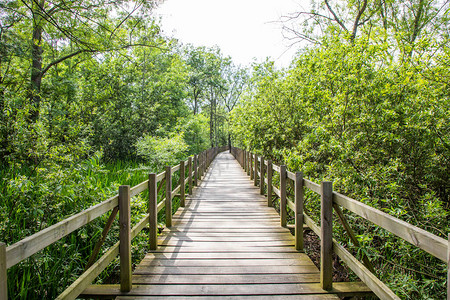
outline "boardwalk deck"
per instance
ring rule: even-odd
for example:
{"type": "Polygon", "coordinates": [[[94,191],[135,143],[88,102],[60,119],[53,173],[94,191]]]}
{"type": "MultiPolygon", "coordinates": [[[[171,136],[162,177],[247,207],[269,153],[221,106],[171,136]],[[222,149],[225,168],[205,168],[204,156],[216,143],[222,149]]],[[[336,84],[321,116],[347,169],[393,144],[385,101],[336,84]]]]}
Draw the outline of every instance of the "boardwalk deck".
{"type": "MultiPolygon", "coordinates": [[[[188,296],[192,299],[201,299],[218,296],[222,299],[232,299],[246,297],[261,299],[273,299],[278,297],[284,299],[339,299],[336,294],[346,295],[346,291],[352,291],[360,289],[359,283],[347,284],[335,283],[331,292],[320,289],[320,273],[308,256],[295,250],[293,237],[287,229],[280,226],[279,216],[273,208],[267,207],[267,200],[259,194],[259,188],[254,186],[237,162],[230,154],[222,153],[217,156],[201,184],[186,201],[186,207],[179,210],[173,217],[173,227],[165,229],[159,239],[159,246],[157,250],[147,254],[140,264],[135,269],[133,277],[133,290],[116,298],[122,300],[150,298],[178,299],[188,296]]],[[[85,291],[83,295],[120,295],[119,287],[103,285],[89,288],[85,291]]]]}

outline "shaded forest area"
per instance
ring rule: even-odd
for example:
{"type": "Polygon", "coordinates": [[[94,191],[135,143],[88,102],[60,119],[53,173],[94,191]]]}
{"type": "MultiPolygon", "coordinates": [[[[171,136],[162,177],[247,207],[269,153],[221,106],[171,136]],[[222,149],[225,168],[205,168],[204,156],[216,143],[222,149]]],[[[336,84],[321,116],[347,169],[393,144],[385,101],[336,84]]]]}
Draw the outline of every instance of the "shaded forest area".
{"type": "MultiPolygon", "coordinates": [[[[336,190],[444,238],[449,232],[450,168],[449,1],[410,0],[402,3],[391,0],[325,0],[312,3],[310,9],[285,16],[282,21],[286,38],[301,49],[288,69],[278,71],[271,61],[253,65],[251,69],[237,66],[217,48],[193,47],[164,36],[152,13],[155,3],[148,1],[84,0],[78,1],[0,1],[0,240],[10,245],[116,193],[120,184],[134,185],[146,179],[149,172],[156,172],[206,148],[231,143],[286,165],[290,171],[300,170],[313,181],[332,180],[336,190]]],[[[356,217],[349,220],[363,247],[358,251],[341,231],[336,238],[359,255],[365,253],[373,261],[379,277],[404,299],[445,299],[446,264],[356,217]]],[[[95,221],[14,267],[8,271],[9,295],[15,299],[35,299],[54,298],[82,272],[107,217],[95,221]]],[[[133,260],[138,261],[146,251],[146,235],[133,240],[133,260]]],[[[133,221],[140,220],[145,213],[145,194],[133,200],[133,221]]],[[[96,279],[98,283],[114,282],[118,265],[116,261],[96,279]]],[[[318,220],[319,199],[307,194],[306,211],[318,220]]],[[[115,243],[116,223],[103,249],[115,243]]]]}
{"type": "MultiPolygon", "coordinates": [[[[311,44],[301,51],[288,70],[279,71],[269,62],[257,67],[252,77],[252,90],[243,95],[244,100],[232,113],[232,131],[238,145],[287,166],[290,171],[303,171],[306,177],[315,181],[332,180],[336,190],[446,239],[449,231],[450,185],[450,97],[449,5],[447,1],[430,1],[414,0],[401,3],[394,1],[325,1],[316,3],[311,11],[301,12],[285,17],[285,34],[294,42],[307,40],[311,44]]],[[[440,261],[355,216],[350,220],[364,248],[353,248],[359,255],[364,252],[374,261],[379,277],[401,297],[407,299],[445,299],[446,265],[440,261]]],[[[320,200],[309,194],[305,210],[319,220],[320,200]]],[[[338,234],[340,242],[352,248],[349,238],[343,231],[338,234]]]]}

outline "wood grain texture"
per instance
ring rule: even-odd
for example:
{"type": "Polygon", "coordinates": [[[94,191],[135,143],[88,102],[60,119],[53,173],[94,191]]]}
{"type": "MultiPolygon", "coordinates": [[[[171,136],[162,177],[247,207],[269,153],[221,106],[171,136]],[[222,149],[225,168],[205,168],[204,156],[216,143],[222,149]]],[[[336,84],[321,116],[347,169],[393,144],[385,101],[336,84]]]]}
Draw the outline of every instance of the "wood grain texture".
{"type": "Polygon", "coordinates": [[[130,197],[130,187],[126,185],[119,187],[119,225],[120,229],[119,233],[120,247],[119,245],[120,257],[120,288],[121,292],[127,292],[131,290],[132,282],[132,278],[131,251],[131,220],[130,197]]]}
{"type": "Polygon", "coordinates": [[[8,292],[7,285],[7,276],[6,255],[6,246],[5,244],[0,242],[0,300],[6,300],[8,299],[8,295],[7,290],[8,292]]]}

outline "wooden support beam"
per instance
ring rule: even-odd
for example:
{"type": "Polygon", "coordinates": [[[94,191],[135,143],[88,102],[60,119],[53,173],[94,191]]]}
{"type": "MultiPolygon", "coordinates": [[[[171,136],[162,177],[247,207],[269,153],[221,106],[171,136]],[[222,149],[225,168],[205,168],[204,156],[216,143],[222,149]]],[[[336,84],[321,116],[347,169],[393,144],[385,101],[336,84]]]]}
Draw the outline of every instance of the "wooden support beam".
{"type": "Polygon", "coordinates": [[[188,187],[189,195],[192,195],[192,157],[189,157],[188,160],[188,187]]]}
{"type": "Polygon", "coordinates": [[[287,200],[286,196],[287,188],[287,176],[286,167],[287,166],[284,165],[280,166],[280,212],[281,226],[285,227],[287,224],[287,200]]]}
{"type": "Polygon", "coordinates": [[[112,225],[119,210],[119,206],[116,206],[112,211],[103,230],[100,238],[97,242],[89,259],[86,268],[85,266],[85,270],[89,269],[94,263],[100,251],[101,247],[106,239],[108,233],[112,225]]]}
{"type": "Polygon", "coordinates": [[[120,251],[120,288],[121,292],[129,292],[132,287],[132,276],[131,253],[131,221],[130,198],[130,186],[124,185],[119,187],[119,225],[120,230],[119,234],[120,240],[119,253],[120,251]]]}
{"type": "Polygon", "coordinates": [[[155,173],[151,173],[149,176],[148,188],[149,192],[148,212],[149,214],[149,250],[157,250],[157,234],[158,230],[157,225],[157,213],[158,215],[157,206],[157,182],[155,173]]]}
{"type": "Polygon", "coordinates": [[[185,163],[186,162],[182,161],[180,163],[180,205],[181,207],[185,207],[185,163]]]}
{"type": "Polygon", "coordinates": [[[0,300],[8,300],[7,275],[6,252],[6,244],[4,243],[0,243],[0,300]]]}
{"type": "Polygon", "coordinates": [[[272,195],[273,191],[272,180],[273,173],[272,162],[273,161],[269,160],[267,166],[267,203],[268,207],[272,207],[273,206],[272,201],[272,195]]]}
{"type": "Polygon", "coordinates": [[[321,252],[320,276],[320,280],[321,286],[324,290],[331,290],[332,288],[333,269],[332,262],[333,243],[332,238],[332,182],[325,181],[321,183],[321,252]]]}
{"type": "Polygon", "coordinates": [[[303,216],[304,194],[303,181],[303,172],[296,172],[295,175],[295,233],[295,240],[296,250],[303,250],[304,245],[303,228],[304,219],[303,216]]]}
{"type": "MultiPolygon", "coordinates": [[[[333,203],[333,207],[344,228],[347,232],[354,245],[357,247],[360,247],[360,244],[355,234],[351,228],[344,215],[343,212],[339,206],[335,203],[333,203]]],[[[363,253],[362,254],[362,258],[365,266],[374,274],[376,274],[375,270],[372,263],[370,261],[368,257],[363,253]]]]}
{"type": "Polygon", "coordinates": [[[265,170],[264,157],[261,156],[260,159],[260,183],[259,181],[260,189],[260,194],[263,195],[264,195],[264,191],[265,183],[264,179],[265,177],[265,170]]]}
{"type": "Polygon", "coordinates": [[[165,171],[166,180],[165,207],[165,211],[166,227],[171,227],[172,225],[172,179],[171,168],[170,166],[166,166],[166,173],[165,171]]]}

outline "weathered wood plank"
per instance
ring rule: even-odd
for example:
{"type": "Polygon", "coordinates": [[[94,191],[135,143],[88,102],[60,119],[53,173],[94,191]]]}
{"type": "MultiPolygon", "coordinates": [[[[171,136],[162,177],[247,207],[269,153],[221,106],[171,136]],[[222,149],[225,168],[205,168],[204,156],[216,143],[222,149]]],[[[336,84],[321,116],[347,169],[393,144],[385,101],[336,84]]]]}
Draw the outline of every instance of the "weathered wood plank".
{"type": "MultiPolygon", "coordinates": [[[[315,283],[295,283],[291,284],[243,284],[221,285],[220,284],[212,285],[136,285],[130,293],[126,295],[133,296],[200,296],[204,295],[217,296],[248,295],[296,295],[319,294],[325,294],[329,292],[322,290],[319,284],[315,283]]],[[[370,292],[365,286],[360,283],[337,283],[334,292],[348,295],[357,292],[370,292]]],[[[90,286],[84,293],[95,297],[97,295],[108,295],[105,293],[112,293],[109,295],[115,295],[118,291],[116,286],[102,285],[90,286]]]]}
{"type": "Polygon", "coordinates": [[[132,276],[131,253],[131,220],[130,197],[130,187],[126,185],[119,187],[119,227],[120,229],[119,234],[120,246],[119,244],[120,260],[120,288],[121,292],[127,292],[131,290],[132,284],[132,276]]]}
{"type": "Polygon", "coordinates": [[[332,290],[332,279],[333,275],[332,256],[333,251],[332,236],[332,182],[325,182],[327,181],[321,183],[321,236],[320,234],[321,248],[320,256],[321,287],[326,290],[332,290]]]}
{"type": "Polygon", "coordinates": [[[64,220],[26,238],[8,247],[6,251],[7,261],[7,268],[10,268],[25,259],[55,242],[74,231],[89,223],[118,205],[118,195],[116,195],[103,202],[100,203],[84,211],[74,215],[64,220]]]}
{"type": "Polygon", "coordinates": [[[7,275],[6,250],[6,246],[4,243],[0,242],[0,300],[8,300],[7,275]]]}

